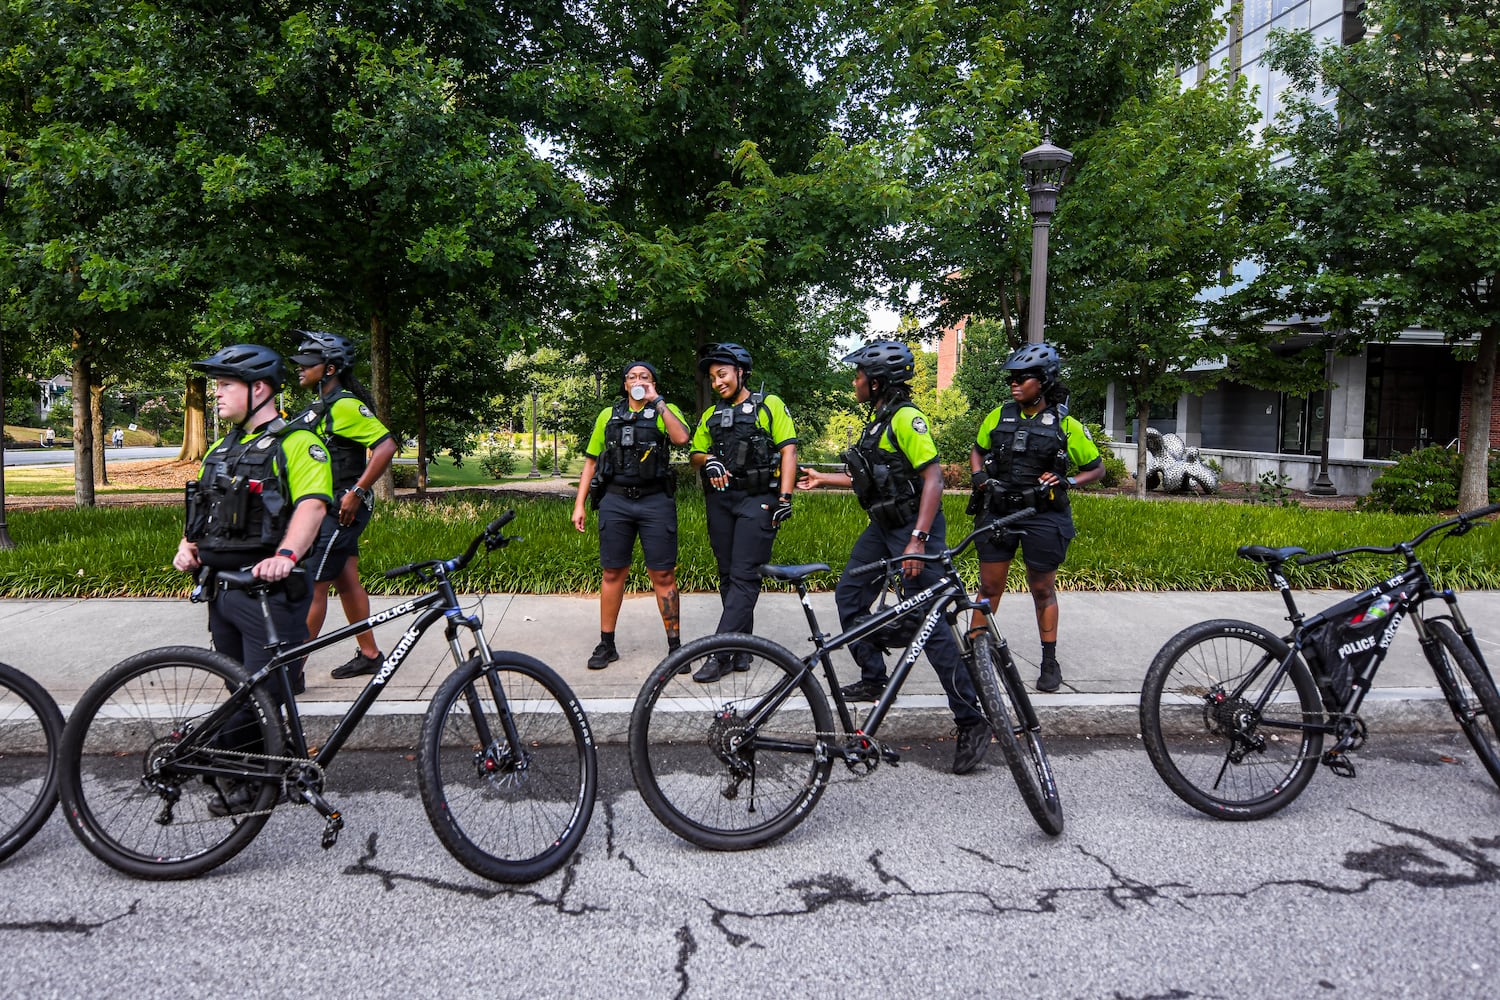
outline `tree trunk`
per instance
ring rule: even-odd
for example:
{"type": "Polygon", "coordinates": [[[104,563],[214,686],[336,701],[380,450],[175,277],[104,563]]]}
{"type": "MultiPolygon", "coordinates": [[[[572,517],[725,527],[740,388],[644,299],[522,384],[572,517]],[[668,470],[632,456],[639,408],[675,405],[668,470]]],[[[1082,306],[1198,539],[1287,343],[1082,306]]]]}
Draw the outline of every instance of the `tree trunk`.
{"type": "Polygon", "coordinates": [[[1481,336],[1470,385],[1470,408],[1468,424],[1463,443],[1463,464],[1457,509],[1465,512],[1488,504],[1488,462],[1490,454],[1490,427],[1497,366],[1497,347],[1500,343],[1500,327],[1491,326],[1481,336]]]}
{"type": "Polygon", "coordinates": [[[92,452],[94,460],[94,485],[109,485],[106,463],[104,427],[103,426],[102,385],[96,383],[90,387],[91,394],[92,416],[91,426],[92,432],[92,452]]]}
{"type": "Polygon", "coordinates": [[[89,361],[80,351],[81,335],[75,330],[74,339],[74,361],[72,367],[73,437],[75,493],[75,505],[81,507],[95,507],[93,460],[92,368],[89,361]]]}
{"type": "MultiPolygon", "coordinates": [[[[381,311],[372,311],[370,318],[371,343],[370,350],[370,390],[374,400],[378,418],[394,433],[391,394],[390,334],[381,311]]],[[[393,478],[389,468],[374,486],[375,495],[382,500],[393,500],[395,495],[393,478]]],[[[425,475],[425,469],[420,469],[419,476],[425,475]]],[[[423,481],[419,478],[419,488],[423,481]]]]}
{"type": "Polygon", "coordinates": [[[425,401],[425,381],[421,376],[413,378],[414,404],[416,423],[417,457],[417,497],[425,497],[427,486],[427,457],[428,449],[425,401]]]}
{"type": "Polygon", "coordinates": [[[207,402],[206,377],[189,375],[186,382],[183,434],[183,442],[177,457],[179,461],[201,461],[207,452],[207,421],[206,408],[207,402]]]}
{"type": "Polygon", "coordinates": [[[1150,402],[1138,394],[1136,441],[1137,445],[1136,468],[1136,498],[1145,499],[1147,494],[1146,487],[1147,450],[1146,429],[1149,420],[1150,402]]]}

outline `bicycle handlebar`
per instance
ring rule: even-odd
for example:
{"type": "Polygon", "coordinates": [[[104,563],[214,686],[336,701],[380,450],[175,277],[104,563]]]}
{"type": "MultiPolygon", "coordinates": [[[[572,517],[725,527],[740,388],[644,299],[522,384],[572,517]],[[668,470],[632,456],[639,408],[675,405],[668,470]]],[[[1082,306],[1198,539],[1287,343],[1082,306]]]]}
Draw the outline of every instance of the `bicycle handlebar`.
{"type": "Polygon", "coordinates": [[[431,560],[406,564],[386,571],[385,578],[391,579],[439,566],[443,567],[446,573],[458,572],[467,566],[483,543],[490,552],[520,538],[502,535],[502,530],[515,516],[515,509],[510,509],[489,523],[480,534],[473,539],[462,555],[450,560],[431,560]]]}
{"type": "Polygon", "coordinates": [[[1010,525],[1030,517],[1037,513],[1033,508],[1027,508],[1006,515],[973,530],[958,545],[937,553],[923,553],[890,557],[863,565],[845,568],[844,574],[856,576],[888,571],[891,565],[911,560],[926,562],[945,562],[957,557],[980,536],[986,534],[998,534],[1010,525]]]}
{"type": "Polygon", "coordinates": [[[1500,512],[1500,502],[1460,513],[1445,521],[1429,526],[1411,540],[1387,546],[1361,546],[1296,557],[1297,565],[1309,565],[1326,561],[1335,561],[1354,554],[1392,555],[1416,548],[1433,535],[1445,529],[1451,529],[1448,533],[1454,535],[1462,535],[1481,523],[1480,519],[1500,512]]]}

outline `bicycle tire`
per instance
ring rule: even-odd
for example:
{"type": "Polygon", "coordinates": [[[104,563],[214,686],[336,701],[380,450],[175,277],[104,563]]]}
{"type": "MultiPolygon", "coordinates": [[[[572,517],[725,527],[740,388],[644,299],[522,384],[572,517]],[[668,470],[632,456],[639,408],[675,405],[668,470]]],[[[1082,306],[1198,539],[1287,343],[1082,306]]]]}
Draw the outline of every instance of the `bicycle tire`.
{"type": "Polygon", "coordinates": [[[544,877],[565,864],[577,849],[589,825],[597,792],[597,753],[587,718],[575,694],[553,670],[538,660],[513,652],[500,652],[487,664],[473,657],[441,684],[424,717],[419,756],[419,790],[429,819],[440,841],[463,866],[484,878],[507,883],[531,882],[544,877]],[[497,681],[519,734],[518,748],[508,743],[489,681],[497,681]],[[487,728],[476,725],[475,705],[487,728]]]}
{"type": "MultiPolygon", "coordinates": [[[[1444,669],[1436,663],[1431,664],[1444,687],[1445,695],[1456,719],[1492,780],[1500,786],[1500,693],[1485,667],[1476,659],[1449,622],[1436,619],[1426,623],[1440,648],[1450,656],[1452,661],[1445,669],[1459,687],[1455,690],[1448,690],[1444,669]]],[[[1440,654],[1439,647],[1427,652],[1429,659],[1440,654]]]]}
{"type": "Polygon", "coordinates": [[[997,669],[998,654],[993,637],[987,633],[974,642],[965,658],[984,711],[1026,807],[1040,828],[1051,836],[1060,835],[1065,827],[1059,792],[1047,757],[1037,732],[1024,728],[1020,721],[1024,717],[1018,706],[1017,690],[997,669]],[[1013,707],[1010,711],[1006,706],[1007,700],[1013,707]]]}
{"type": "Polygon", "coordinates": [[[88,850],[114,869],[139,878],[159,880],[195,877],[228,861],[248,845],[262,828],[281,793],[281,764],[269,758],[280,757],[284,746],[278,709],[263,685],[251,690],[243,712],[218,725],[217,746],[193,751],[182,763],[234,767],[244,780],[259,786],[241,813],[218,817],[209,807],[219,790],[200,776],[176,772],[167,758],[186,735],[197,735],[197,721],[206,717],[249,681],[239,662],[208,649],[178,646],[144,651],[112,667],[85,692],[65,726],[60,751],[60,796],[69,826],[88,850]]]}
{"type": "Polygon", "coordinates": [[[1266,694],[1260,680],[1271,676],[1290,650],[1282,639],[1259,626],[1244,621],[1214,620],[1194,624],[1170,639],[1157,654],[1147,672],[1141,696],[1140,719],[1143,741],[1154,768],[1172,791],[1194,808],[1222,820],[1262,819],[1287,805],[1307,786],[1319,761],[1323,733],[1299,727],[1323,720],[1317,684],[1300,658],[1294,658],[1266,705],[1272,710],[1257,714],[1250,705],[1266,694]],[[1245,697],[1235,704],[1222,697],[1248,679],[1245,697]],[[1240,749],[1230,728],[1260,743],[1253,749],[1240,749]]]}
{"type": "Polygon", "coordinates": [[[760,735],[780,740],[786,747],[778,751],[754,742],[733,748],[741,712],[755,706],[781,682],[803,670],[793,654],[774,642],[748,634],[721,633],[686,643],[661,662],[644,684],[632,710],[629,731],[629,756],[633,778],[648,809],[673,833],[702,848],[727,851],[755,848],[784,836],[807,816],[826,788],[833,757],[816,752],[819,740],[830,738],[835,726],[826,695],[810,671],[759,729],[760,735]],[[726,656],[732,664],[737,653],[745,665],[708,684],[692,679],[713,656],[726,656]]]}
{"type": "Polygon", "coordinates": [[[50,816],[57,802],[58,749],[64,722],[56,702],[39,683],[14,667],[0,662],[0,861],[8,858],[28,842],[41,828],[50,816]]]}

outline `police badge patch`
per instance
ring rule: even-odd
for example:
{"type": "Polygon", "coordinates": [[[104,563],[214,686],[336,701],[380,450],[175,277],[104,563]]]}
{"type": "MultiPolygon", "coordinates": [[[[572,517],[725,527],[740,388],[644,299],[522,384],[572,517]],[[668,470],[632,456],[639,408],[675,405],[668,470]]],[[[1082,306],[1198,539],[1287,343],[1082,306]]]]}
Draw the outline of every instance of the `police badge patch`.
{"type": "Polygon", "coordinates": [[[924,420],[921,416],[917,416],[912,419],[911,427],[917,434],[928,434],[928,427],[924,420]]]}
{"type": "Polygon", "coordinates": [[[754,404],[748,401],[742,404],[742,413],[749,414],[754,412],[754,404]]]}
{"type": "Polygon", "coordinates": [[[308,455],[314,460],[321,463],[328,461],[328,455],[324,448],[320,445],[316,444],[308,445],[308,455]]]}
{"type": "Polygon", "coordinates": [[[1052,425],[1055,421],[1055,416],[1049,411],[1042,414],[1042,423],[1045,425],[1052,425]]]}
{"type": "Polygon", "coordinates": [[[366,405],[360,403],[359,408],[359,413],[364,417],[373,419],[374,415],[366,405]]]}

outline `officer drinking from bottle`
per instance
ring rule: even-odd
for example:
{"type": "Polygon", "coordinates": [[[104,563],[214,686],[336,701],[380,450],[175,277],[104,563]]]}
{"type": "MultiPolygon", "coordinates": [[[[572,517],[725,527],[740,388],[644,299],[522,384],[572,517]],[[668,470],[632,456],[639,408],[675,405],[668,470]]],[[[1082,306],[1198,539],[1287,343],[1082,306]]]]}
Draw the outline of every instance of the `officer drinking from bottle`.
{"type": "MultiPolygon", "coordinates": [[[[311,636],[319,635],[325,620],[330,589],[336,587],[347,622],[358,622],[370,616],[370,601],[359,575],[359,539],[372,517],[374,502],[373,486],[383,476],[398,448],[388,429],[375,415],[369,394],[353,373],[355,346],[347,337],[323,331],[304,331],[297,352],[291,359],[300,368],[299,385],[317,390],[318,399],[291,423],[314,431],[323,439],[331,455],[334,501],[323,521],[308,562],[314,576],[313,596],[307,625],[311,636]]],[[[385,663],[370,629],[355,636],[358,647],[352,659],[332,669],[331,676],[337,680],[375,672],[385,663]]]]}
{"type": "Polygon", "coordinates": [[[1062,681],[1056,653],[1058,626],[1056,575],[1075,533],[1068,496],[1069,488],[1095,481],[1105,475],[1101,456],[1082,424],[1069,415],[1063,401],[1068,393],[1060,381],[1060,356],[1049,343],[1028,344],[1011,354],[1003,366],[1012,399],[990,412],[980,426],[970,457],[974,493],[969,508],[977,526],[1026,507],[1035,507],[1039,514],[1024,521],[1021,532],[982,537],[975,546],[980,560],[979,596],[996,607],[1005,590],[1010,564],[1019,548],[1025,565],[1027,581],[1034,605],[1042,649],[1037,691],[1056,692],[1062,681]],[[1068,477],[1070,466],[1078,469],[1075,477],[1068,477]]]}
{"type": "MultiPolygon", "coordinates": [[[[219,569],[250,569],[255,577],[270,582],[287,581],[311,547],[331,498],[332,480],[325,444],[314,434],[280,419],[274,400],[286,377],[280,355],[264,346],[243,344],[226,348],[189,366],[213,378],[218,416],[230,426],[204,457],[199,478],[187,485],[186,527],[172,564],[180,571],[191,572],[202,566],[219,569]]],[[[242,663],[252,674],[269,662],[272,652],[266,649],[267,630],[258,601],[237,588],[216,593],[210,585],[209,627],[215,649],[242,663]]],[[[299,576],[271,593],[270,612],[280,639],[289,645],[306,641],[310,593],[299,576]]],[[[303,689],[301,664],[288,671],[294,694],[303,689]]]]}
{"type": "MultiPolygon", "coordinates": [[[[853,382],[857,401],[871,406],[872,414],[857,443],[844,455],[849,473],[826,473],[803,467],[797,486],[803,489],[831,486],[853,487],[857,499],[871,520],[852,548],[848,561],[853,566],[905,555],[942,552],[945,546],[946,526],[941,506],[943,482],[941,464],[924,416],[911,401],[909,384],[915,372],[915,357],[904,343],[878,340],[847,355],[842,361],[857,366],[853,382]]],[[[952,770],[959,775],[970,772],[982,761],[992,737],[951,629],[940,626],[931,635],[924,649],[943,686],[959,732],[952,770]]],[[[886,582],[877,575],[845,576],[836,585],[835,598],[842,628],[848,629],[867,613],[886,582]]],[[[886,666],[881,648],[864,639],[849,647],[861,670],[861,679],[841,689],[850,700],[877,700],[887,684],[886,666]]],[[[941,573],[934,563],[908,561],[901,563],[907,595],[937,584],[941,573]]]]}
{"type": "Polygon", "coordinates": [[[599,413],[587,448],[571,523],[582,533],[586,523],[585,500],[591,498],[598,513],[600,562],[603,571],[600,601],[600,641],[586,663],[589,669],[602,669],[618,658],[615,635],[635,543],[638,537],[666,633],[669,653],[680,645],[680,603],[675,574],[678,553],[675,476],[670,464],[670,446],[688,444],[691,435],[680,409],[664,400],[657,389],[657,369],[646,361],[631,361],[621,370],[624,398],[599,413]]]}
{"type": "MultiPolygon", "coordinates": [[[[722,613],[716,632],[754,632],[754,612],[762,582],[758,569],[769,561],[776,529],[792,515],[792,490],[797,470],[795,425],[782,400],[776,395],[751,392],[747,382],[753,362],[747,349],[734,343],[707,344],[700,352],[699,369],[721,400],[702,414],[693,437],[691,462],[704,479],[708,534],[719,572],[722,613]]],[[[731,670],[749,670],[749,654],[737,654],[730,663],[711,657],[692,677],[701,684],[716,681],[731,670]]]]}

